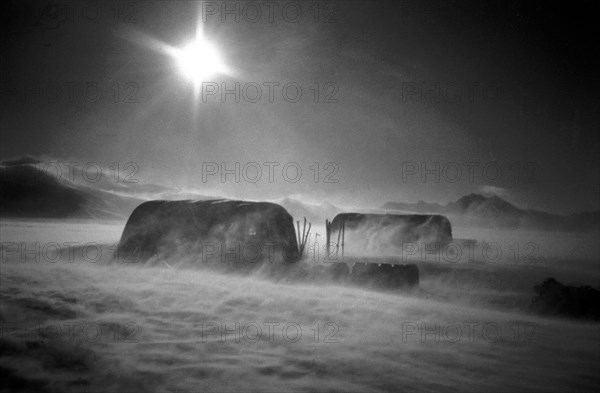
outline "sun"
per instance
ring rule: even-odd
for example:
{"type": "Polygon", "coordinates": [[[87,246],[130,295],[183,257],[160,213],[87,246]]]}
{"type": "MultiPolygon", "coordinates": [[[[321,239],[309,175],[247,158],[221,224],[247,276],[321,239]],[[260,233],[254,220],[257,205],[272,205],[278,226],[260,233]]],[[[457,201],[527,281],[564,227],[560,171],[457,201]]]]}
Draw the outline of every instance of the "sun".
{"type": "Polygon", "coordinates": [[[175,56],[180,69],[184,76],[186,77],[197,85],[219,74],[225,74],[228,70],[222,58],[215,45],[208,41],[202,38],[198,38],[197,40],[176,51],[175,56]]]}

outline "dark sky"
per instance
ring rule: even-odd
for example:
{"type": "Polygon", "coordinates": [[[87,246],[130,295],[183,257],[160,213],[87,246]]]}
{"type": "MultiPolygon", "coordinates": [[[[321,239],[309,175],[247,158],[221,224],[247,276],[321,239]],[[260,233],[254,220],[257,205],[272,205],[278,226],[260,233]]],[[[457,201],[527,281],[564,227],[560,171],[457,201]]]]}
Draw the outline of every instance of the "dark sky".
{"type": "Polygon", "coordinates": [[[102,164],[137,162],[141,180],[246,199],[302,196],[310,200],[376,207],[387,201],[415,201],[448,202],[470,192],[493,192],[521,206],[564,213],[600,209],[599,100],[597,12],[591,2],[421,2],[280,2],[270,16],[264,2],[205,2],[202,22],[202,2],[14,2],[3,3],[1,140],[0,155],[3,159],[25,155],[102,164]],[[199,17],[206,38],[214,42],[232,72],[210,78],[209,82],[263,86],[259,102],[210,95],[205,102],[194,98],[194,85],[182,76],[174,59],[146,44],[152,41],[179,48],[194,38],[199,17]],[[255,183],[228,177],[223,184],[216,175],[203,182],[202,167],[207,162],[225,163],[230,168],[252,162],[262,163],[263,177],[255,183]],[[284,180],[280,169],[293,161],[303,170],[301,180],[295,183],[284,180]],[[298,103],[282,96],[282,86],[292,82],[303,89],[298,103]],[[267,162],[277,162],[272,183],[268,181],[267,162]],[[275,82],[273,103],[268,101],[267,82],[275,82]],[[324,176],[333,171],[338,183],[323,183],[324,176]],[[315,162],[319,163],[319,179],[315,182],[315,162]],[[239,10],[236,14],[223,14],[225,8],[239,10]],[[294,22],[297,9],[303,14],[294,22]],[[315,103],[315,85],[320,93],[315,103]],[[423,169],[431,170],[423,180],[423,169]]]}

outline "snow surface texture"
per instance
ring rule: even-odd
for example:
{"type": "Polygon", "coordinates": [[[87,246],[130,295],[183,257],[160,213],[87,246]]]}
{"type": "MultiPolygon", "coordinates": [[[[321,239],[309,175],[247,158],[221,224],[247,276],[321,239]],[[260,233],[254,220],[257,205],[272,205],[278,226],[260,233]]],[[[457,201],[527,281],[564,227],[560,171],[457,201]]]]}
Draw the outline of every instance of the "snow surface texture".
{"type": "Polygon", "coordinates": [[[270,279],[258,273],[247,276],[221,274],[204,270],[173,270],[169,268],[107,263],[111,243],[119,239],[122,224],[2,222],[2,243],[24,241],[31,247],[37,242],[103,242],[105,254],[95,263],[82,259],[76,247],[73,263],[65,252],[58,261],[25,262],[4,247],[0,278],[1,309],[0,366],[5,386],[18,390],[41,391],[256,391],[519,391],[592,391],[600,382],[599,332],[597,323],[538,317],[527,312],[526,303],[533,294],[532,285],[548,273],[567,283],[597,285],[598,270],[592,254],[573,260],[548,255],[538,263],[480,263],[452,265],[432,262],[421,263],[421,293],[391,293],[339,285],[301,283],[270,279]],[[39,229],[35,232],[23,229],[29,224],[39,229]]]}

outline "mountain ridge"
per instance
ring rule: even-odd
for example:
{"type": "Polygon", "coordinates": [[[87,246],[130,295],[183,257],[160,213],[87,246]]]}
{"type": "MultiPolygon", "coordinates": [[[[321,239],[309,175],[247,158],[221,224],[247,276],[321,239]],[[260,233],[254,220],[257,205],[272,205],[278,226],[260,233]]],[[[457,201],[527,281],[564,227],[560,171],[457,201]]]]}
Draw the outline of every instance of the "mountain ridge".
{"type": "Polygon", "coordinates": [[[506,228],[525,228],[549,230],[581,231],[600,230],[600,211],[582,212],[569,215],[562,215],[531,209],[520,208],[496,195],[487,196],[476,193],[471,193],[445,205],[420,201],[416,203],[388,202],[383,205],[381,209],[426,214],[442,214],[451,216],[455,221],[466,222],[479,226],[486,226],[506,228]]]}

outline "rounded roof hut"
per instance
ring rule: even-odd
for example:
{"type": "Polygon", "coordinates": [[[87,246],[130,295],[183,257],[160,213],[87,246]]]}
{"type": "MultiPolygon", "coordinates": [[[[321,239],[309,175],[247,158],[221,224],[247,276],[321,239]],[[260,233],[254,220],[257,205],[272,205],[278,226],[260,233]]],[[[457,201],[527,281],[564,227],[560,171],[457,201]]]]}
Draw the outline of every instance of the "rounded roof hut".
{"type": "Polygon", "coordinates": [[[202,257],[203,262],[219,261],[228,263],[255,262],[263,259],[267,252],[275,253],[267,249],[278,249],[286,260],[296,260],[298,248],[292,217],[282,206],[272,203],[219,199],[215,200],[150,201],[140,204],[132,213],[127,222],[119,244],[118,257],[135,261],[148,259],[155,256],[163,259],[178,256],[191,256],[202,257]]]}
{"type": "Polygon", "coordinates": [[[349,253],[359,253],[366,252],[372,255],[392,255],[398,252],[408,243],[430,245],[435,243],[444,244],[452,242],[452,230],[450,222],[446,217],[439,215],[409,215],[387,214],[342,213],[335,216],[330,226],[328,237],[331,243],[342,243],[342,247],[349,253]]]}

